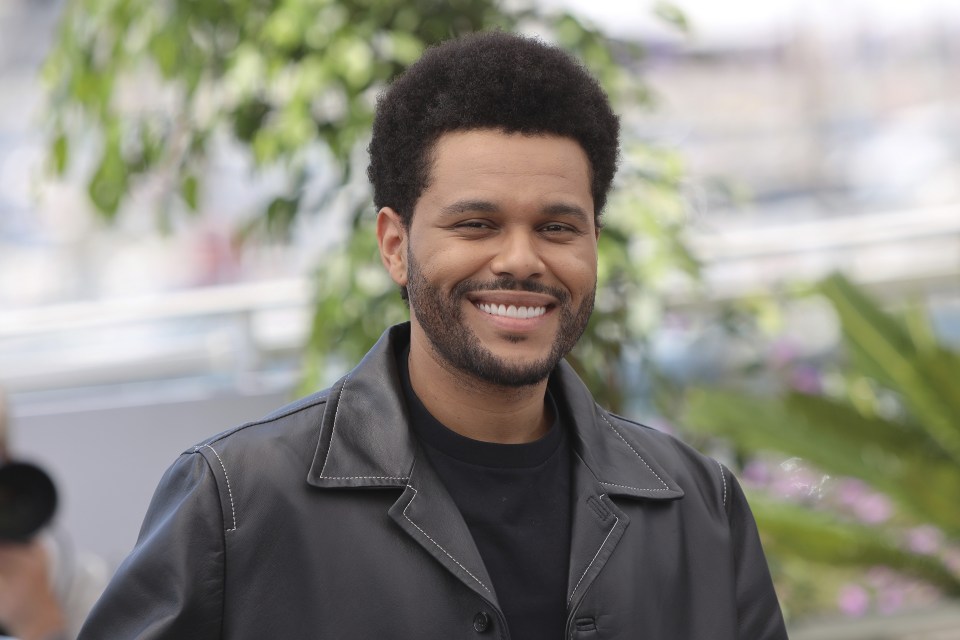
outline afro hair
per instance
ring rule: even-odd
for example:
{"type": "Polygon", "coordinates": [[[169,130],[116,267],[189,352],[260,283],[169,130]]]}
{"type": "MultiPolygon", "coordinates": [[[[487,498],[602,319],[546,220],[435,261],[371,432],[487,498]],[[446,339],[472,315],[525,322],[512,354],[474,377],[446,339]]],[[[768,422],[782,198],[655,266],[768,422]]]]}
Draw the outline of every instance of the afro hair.
{"type": "Polygon", "coordinates": [[[617,167],[619,123],[602,88],[584,67],[560,49],[533,38],[496,31],[473,34],[431,47],[378,98],[369,153],[368,176],[373,186],[375,207],[393,207],[408,227],[416,204],[428,184],[433,146],[443,133],[461,130],[492,129],[528,135],[558,135],[576,140],[585,152],[591,167],[591,188],[597,226],[617,167]]]}

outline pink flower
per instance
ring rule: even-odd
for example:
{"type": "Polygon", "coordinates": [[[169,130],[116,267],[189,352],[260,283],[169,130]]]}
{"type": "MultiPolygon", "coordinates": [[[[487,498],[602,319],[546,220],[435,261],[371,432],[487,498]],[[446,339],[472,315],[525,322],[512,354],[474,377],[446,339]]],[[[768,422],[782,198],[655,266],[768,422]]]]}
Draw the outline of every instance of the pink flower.
{"type": "Polygon", "coordinates": [[[802,393],[812,395],[820,395],[823,391],[820,372],[814,366],[800,364],[795,367],[790,375],[790,385],[796,390],[802,393]]]}
{"type": "Polygon", "coordinates": [[[860,501],[853,506],[854,515],[863,522],[869,524],[878,524],[887,521],[893,514],[893,508],[892,504],[888,498],[882,494],[876,493],[871,493],[866,496],[860,501]]]}
{"type": "Polygon", "coordinates": [[[815,475],[813,471],[803,466],[799,459],[793,458],[781,463],[779,472],[771,484],[771,490],[776,494],[782,497],[795,500],[810,501],[819,499],[822,493],[823,485],[828,477],[815,475]]]}
{"type": "Polygon", "coordinates": [[[870,600],[869,594],[862,586],[855,584],[846,584],[839,592],[837,601],[839,610],[845,615],[853,617],[859,617],[865,614],[869,608],[870,600]]]}
{"type": "Polygon", "coordinates": [[[906,545],[909,550],[915,553],[927,555],[935,554],[939,550],[943,540],[943,533],[938,529],[929,525],[924,525],[908,530],[906,540],[906,545]]]}
{"type": "Polygon", "coordinates": [[[849,478],[838,482],[836,486],[836,494],[838,502],[845,507],[852,507],[861,501],[870,491],[866,484],[857,479],[849,478]]]}
{"type": "Polygon", "coordinates": [[[776,368],[782,367],[792,362],[797,356],[799,351],[795,344],[787,339],[780,339],[772,344],[769,351],[769,359],[771,364],[776,368]]]}
{"type": "Polygon", "coordinates": [[[747,484],[759,487],[768,485],[771,481],[772,475],[768,464],[761,460],[754,459],[749,461],[744,467],[741,474],[742,480],[747,484]]]}
{"type": "Polygon", "coordinates": [[[903,587],[894,586],[881,592],[878,598],[878,609],[881,613],[890,614],[899,610],[904,606],[906,598],[906,592],[903,587]]]}
{"type": "Polygon", "coordinates": [[[867,524],[876,524],[887,521],[893,514],[894,508],[890,500],[883,494],[874,491],[861,481],[854,479],[847,479],[839,483],[835,494],[840,505],[851,510],[856,518],[867,524]]]}

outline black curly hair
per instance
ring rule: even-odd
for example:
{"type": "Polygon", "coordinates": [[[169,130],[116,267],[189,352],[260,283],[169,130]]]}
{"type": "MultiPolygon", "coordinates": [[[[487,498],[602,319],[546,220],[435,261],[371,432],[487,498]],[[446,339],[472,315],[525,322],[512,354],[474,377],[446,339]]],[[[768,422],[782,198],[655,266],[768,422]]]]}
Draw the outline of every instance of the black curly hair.
{"type": "Polygon", "coordinates": [[[591,167],[591,188],[597,226],[617,167],[619,123],[602,88],[584,67],[563,51],[533,38],[496,31],[468,35],[430,48],[379,97],[373,127],[368,175],[373,186],[375,207],[392,207],[409,227],[415,205],[428,184],[433,146],[443,133],[460,130],[493,129],[530,135],[551,134],[575,139],[585,151],[591,167]]]}

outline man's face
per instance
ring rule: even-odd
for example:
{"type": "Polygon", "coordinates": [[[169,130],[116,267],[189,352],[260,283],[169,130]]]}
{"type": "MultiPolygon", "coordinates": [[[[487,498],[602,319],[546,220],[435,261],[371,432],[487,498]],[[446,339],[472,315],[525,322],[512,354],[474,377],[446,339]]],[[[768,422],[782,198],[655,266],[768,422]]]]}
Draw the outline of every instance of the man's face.
{"type": "Polygon", "coordinates": [[[577,142],[564,137],[506,134],[492,129],[443,134],[435,145],[429,183],[417,203],[407,234],[405,279],[409,297],[414,345],[419,333],[442,364],[487,382],[504,386],[527,386],[544,380],[580,337],[592,312],[597,272],[597,239],[588,159],[577,142]]]}

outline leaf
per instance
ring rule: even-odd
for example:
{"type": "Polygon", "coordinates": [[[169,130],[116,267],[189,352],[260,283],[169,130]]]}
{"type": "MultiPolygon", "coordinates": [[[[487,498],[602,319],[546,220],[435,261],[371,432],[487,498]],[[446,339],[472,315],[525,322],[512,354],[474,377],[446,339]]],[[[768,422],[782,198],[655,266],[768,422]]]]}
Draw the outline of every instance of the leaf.
{"type": "Polygon", "coordinates": [[[348,87],[356,91],[368,86],[372,80],[373,62],[374,57],[373,52],[369,44],[359,37],[341,37],[335,41],[329,49],[328,54],[331,58],[331,62],[348,87]]]}
{"type": "Polygon", "coordinates": [[[57,176],[63,176],[66,170],[68,161],[69,143],[68,139],[65,133],[61,131],[56,136],[51,146],[52,167],[54,172],[57,176]]]}
{"type": "Polygon", "coordinates": [[[906,332],[892,317],[885,313],[861,290],[856,287],[838,272],[823,280],[819,287],[822,293],[830,300],[837,312],[846,335],[850,338],[851,345],[859,349],[872,363],[887,358],[891,359],[889,365],[906,367],[906,358],[916,353],[914,346],[906,332]]]}
{"type": "Polygon", "coordinates": [[[905,328],[841,275],[835,274],[821,283],[821,289],[833,304],[840,318],[847,346],[857,357],[857,362],[868,376],[872,376],[901,395],[931,438],[960,465],[960,421],[956,420],[960,412],[960,360],[944,349],[920,352],[905,328]]]}
{"type": "Polygon", "coordinates": [[[163,77],[168,80],[173,79],[177,73],[182,71],[179,65],[180,53],[180,45],[177,39],[178,32],[174,30],[162,29],[156,33],[150,42],[149,49],[163,77]]]}
{"type": "Polygon", "coordinates": [[[960,579],[935,556],[915,554],[907,550],[883,529],[842,521],[825,513],[757,496],[751,496],[750,501],[755,518],[762,535],[765,549],[769,552],[797,556],[809,561],[833,566],[844,565],[867,567],[882,565],[896,567],[898,571],[912,575],[938,587],[949,595],[960,596],[960,579]]]}
{"type": "Polygon", "coordinates": [[[684,12],[676,5],[670,2],[658,2],[654,8],[654,14],[658,17],[674,27],[685,33],[691,32],[691,27],[684,12]]]}
{"type": "Polygon", "coordinates": [[[267,209],[266,216],[266,229],[269,234],[280,237],[287,236],[298,211],[300,198],[299,196],[293,197],[284,197],[280,196],[272,200],[267,209]]]}
{"type": "Polygon", "coordinates": [[[922,307],[918,304],[912,304],[907,308],[903,321],[909,336],[916,350],[921,353],[936,350],[939,348],[937,335],[932,326],[927,315],[922,307]]]}
{"type": "Polygon", "coordinates": [[[198,195],[199,187],[198,178],[192,174],[188,174],[183,179],[181,183],[181,194],[189,209],[195,212],[198,207],[198,195]]]}
{"type": "Polygon", "coordinates": [[[88,188],[88,192],[96,208],[109,220],[115,218],[121,201],[127,190],[128,176],[128,171],[120,150],[119,133],[113,132],[108,137],[97,169],[93,175],[88,188]]]}
{"type": "Polygon", "coordinates": [[[263,124],[264,120],[271,110],[271,105],[260,98],[251,98],[238,106],[231,115],[234,133],[241,142],[251,143],[263,124]]]}
{"type": "Polygon", "coordinates": [[[424,47],[424,43],[413,35],[403,31],[393,31],[388,34],[389,50],[389,57],[405,67],[413,63],[422,55],[424,47]]]}
{"type": "Polygon", "coordinates": [[[960,468],[948,457],[903,427],[880,419],[862,416],[851,407],[829,399],[794,394],[785,399],[757,397],[729,392],[697,390],[688,393],[686,423],[692,428],[727,437],[749,451],[778,451],[807,460],[819,468],[830,473],[860,478],[885,493],[905,511],[960,536],[960,511],[954,506],[960,503],[960,468]]]}

